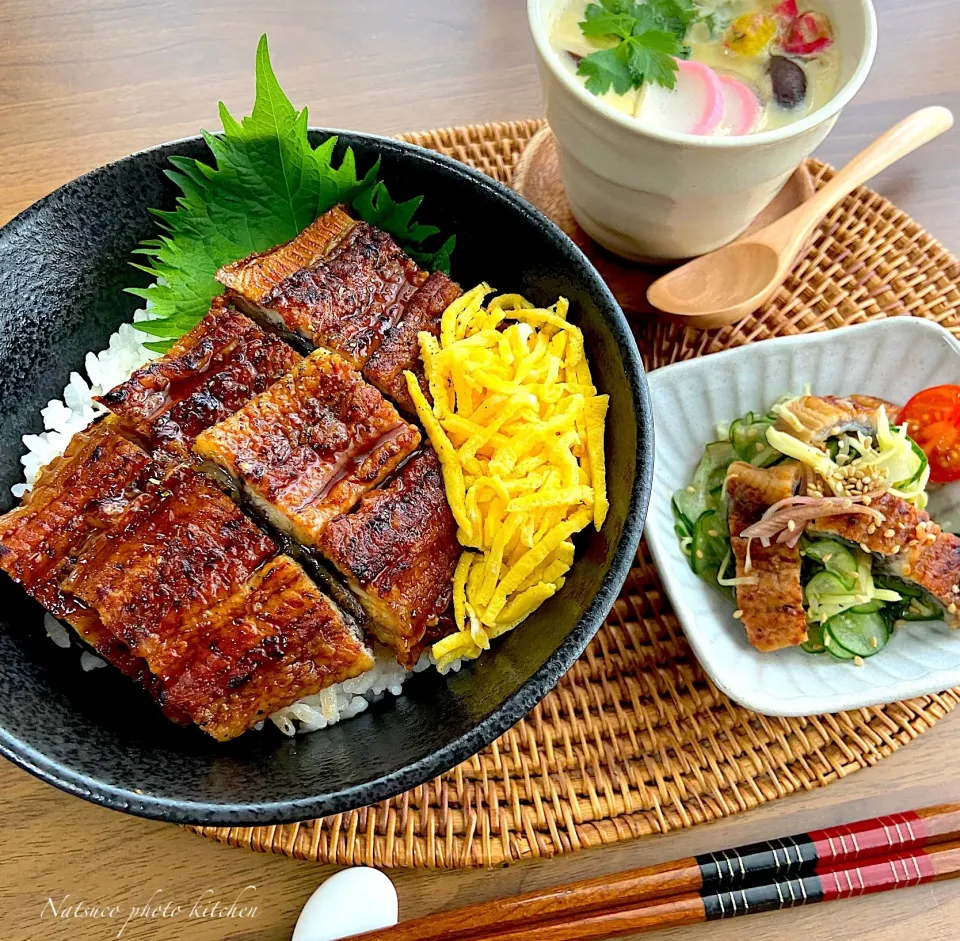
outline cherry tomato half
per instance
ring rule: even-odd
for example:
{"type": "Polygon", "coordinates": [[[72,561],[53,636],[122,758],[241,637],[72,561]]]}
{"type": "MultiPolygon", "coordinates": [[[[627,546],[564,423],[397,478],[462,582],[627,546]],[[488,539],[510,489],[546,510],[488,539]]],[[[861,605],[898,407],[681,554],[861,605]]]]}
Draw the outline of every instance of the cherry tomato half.
{"type": "Polygon", "coordinates": [[[899,420],[906,423],[909,435],[922,448],[930,463],[931,480],[939,484],[960,479],[960,385],[942,385],[924,390],[913,397],[900,412],[899,420]]]}

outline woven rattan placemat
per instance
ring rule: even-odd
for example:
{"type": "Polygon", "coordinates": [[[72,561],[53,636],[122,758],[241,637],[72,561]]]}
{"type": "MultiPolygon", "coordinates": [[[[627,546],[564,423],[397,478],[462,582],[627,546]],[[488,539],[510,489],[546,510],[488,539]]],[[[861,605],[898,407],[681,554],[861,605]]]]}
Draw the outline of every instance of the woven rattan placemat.
{"type": "MultiPolygon", "coordinates": [[[[527,717],[489,748],[440,778],[383,803],[348,814],[291,825],[251,828],[196,828],[197,833],[229,844],[324,862],[385,867],[471,867],[542,857],[688,826],[734,814],[803,789],[817,788],[881,760],[932,726],[960,702],[960,690],[843,714],[795,719],[766,718],[735,705],[713,686],[694,659],[664,593],[646,546],[641,544],[635,567],[602,630],[560,685],[527,717]]],[[[634,324],[647,369],[771,337],[826,329],[893,315],[924,316],[960,333],[960,266],[950,253],[887,200],[863,188],[830,215],[813,247],[771,305],[756,317],[724,330],[696,332],[653,320],[634,324]]],[[[543,122],[521,121],[409,134],[402,139],[448,154],[508,183],[516,157],[543,122]]],[[[822,164],[813,165],[818,181],[831,172],[822,164]]]]}

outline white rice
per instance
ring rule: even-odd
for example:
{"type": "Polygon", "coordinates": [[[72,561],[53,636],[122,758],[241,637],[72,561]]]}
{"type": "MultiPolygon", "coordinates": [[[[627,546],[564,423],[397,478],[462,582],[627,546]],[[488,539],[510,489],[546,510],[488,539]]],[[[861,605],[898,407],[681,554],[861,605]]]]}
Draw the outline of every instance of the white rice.
{"type": "Polygon", "coordinates": [[[44,628],[50,640],[60,648],[66,649],[71,646],[71,639],[68,630],[51,614],[47,612],[44,615],[44,628]]]}
{"type": "MultiPolygon", "coordinates": [[[[45,431],[37,435],[25,435],[22,440],[28,452],[20,458],[24,468],[25,483],[14,485],[11,489],[14,496],[19,498],[30,489],[40,468],[63,453],[72,435],[85,428],[98,416],[107,411],[92,398],[108,391],[128,378],[140,366],[159,355],[146,349],[142,343],[150,341],[150,337],[134,328],[132,324],[124,324],[111,337],[107,349],[99,353],[88,353],[84,362],[88,379],[73,371],[61,399],[52,400],[41,410],[45,431]]],[[[145,311],[138,311],[134,316],[134,321],[149,319],[145,311]]]]}
{"type": "MultiPolygon", "coordinates": [[[[92,399],[106,392],[127,379],[137,368],[159,355],[142,346],[151,339],[128,323],[111,336],[107,349],[97,354],[88,353],[85,360],[86,378],[74,371],[61,399],[51,401],[41,411],[45,430],[41,434],[22,436],[28,452],[20,458],[24,468],[24,482],[11,488],[14,496],[20,497],[30,489],[40,468],[63,453],[71,437],[106,410],[92,399]]],[[[357,715],[385,695],[401,696],[403,683],[413,674],[398,664],[388,648],[377,648],[373,670],[302,699],[270,716],[270,720],[286,735],[316,731],[357,715]]],[[[58,647],[71,647],[71,635],[57,619],[46,613],[43,624],[48,635],[58,647]]],[[[80,658],[81,668],[90,671],[106,664],[102,659],[84,650],[80,658]]],[[[412,672],[421,672],[435,662],[427,650],[412,672]]],[[[144,310],[134,314],[134,322],[150,318],[144,310]]],[[[461,667],[458,661],[448,669],[454,673],[461,667]]]]}

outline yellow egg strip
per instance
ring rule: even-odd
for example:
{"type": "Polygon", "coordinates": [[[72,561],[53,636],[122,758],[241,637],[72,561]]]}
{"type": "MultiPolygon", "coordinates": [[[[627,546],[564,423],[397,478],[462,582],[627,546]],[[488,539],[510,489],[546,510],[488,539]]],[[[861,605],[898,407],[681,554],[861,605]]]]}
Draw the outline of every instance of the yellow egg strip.
{"type": "Polygon", "coordinates": [[[550,309],[539,309],[520,295],[499,295],[483,306],[491,288],[483,283],[458,298],[442,315],[439,340],[424,332],[419,339],[432,406],[411,372],[405,375],[418,416],[441,461],[447,497],[459,528],[458,539],[466,547],[454,574],[453,599],[457,632],[436,643],[431,650],[440,670],[459,660],[474,658],[489,647],[492,639],[514,628],[561,588],[574,559],[573,535],[592,523],[599,529],[607,513],[603,443],[608,397],[597,395],[585,356],[582,331],[567,319],[569,304],[562,298],[550,309]]]}

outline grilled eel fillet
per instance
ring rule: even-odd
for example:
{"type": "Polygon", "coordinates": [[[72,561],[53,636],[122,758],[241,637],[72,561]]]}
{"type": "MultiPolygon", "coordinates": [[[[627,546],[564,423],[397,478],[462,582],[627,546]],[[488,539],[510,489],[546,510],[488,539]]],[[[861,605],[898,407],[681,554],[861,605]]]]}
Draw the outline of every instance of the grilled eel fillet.
{"type": "Polygon", "coordinates": [[[272,320],[276,317],[261,306],[261,301],[275,286],[300,269],[315,265],[337,245],[357,224],[342,206],[336,206],[321,216],[290,242],[262,253],[257,253],[222,267],[215,276],[229,291],[231,299],[235,300],[239,308],[255,317],[265,317],[272,320]]]}
{"type": "Polygon", "coordinates": [[[436,623],[451,601],[453,574],[461,552],[456,536],[457,527],[446,498],[439,460],[432,449],[426,448],[413,455],[388,484],[363,496],[357,511],[332,521],[320,537],[319,550],[340,572],[369,615],[378,640],[394,649],[399,663],[409,668],[417,662],[427,628],[436,623]]]}
{"type": "Polygon", "coordinates": [[[114,431],[112,421],[104,420],[73,436],[64,454],[42,468],[31,491],[24,498],[22,504],[0,518],[0,567],[53,615],[66,621],[109,662],[131,677],[145,679],[145,663],[103,626],[94,610],[61,588],[61,583],[72,568],[88,539],[111,526],[114,519],[141,493],[155,469],[147,453],[114,431]]]}
{"type": "Polygon", "coordinates": [[[854,395],[847,398],[831,396],[804,396],[792,401],[782,409],[775,425],[777,429],[813,446],[823,445],[829,438],[843,433],[861,431],[866,437],[876,434],[876,414],[880,407],[884,406],[891,425],[896,423],[900,408],[881,399],[870,396],[854,395]],[[784,411],[790,412],[788,417],[784,415],[784,411]]]}
{"type": "Polygon", "coordinates": [[[287,343],[265,332],[246,316],[231,308],[222,296],[215,299],[209,313],[164,355],[135,371],[129,379],[97,399],[114,413],[125,432],[150,450],[163,452],[178,458],[188,457],[193,440],[200,432],[233,413],[255,395],[263,391],[302,359],[287,343]]]}
{"type": "Polygon", "coordinates": [[[953,628],[960,627],[960,538],[941,529],[927,514],[893,493],[887,492],[872,499],[870,506],[883,514],[883,523],[861,515],[826,517],[808,524],[808,532],[842,539],[880,558],[882,566],[892,574],[924,589],[943,607],[945,620],[953,628]]]}
{"type": "Polygon", "coordinates": [[[238,307],[287,336],[299,338],[311,347],[320,347],[340,353],[357,369],[361,369],[402,315],[407,301],[428,277],[385,232],[351,218],[341,206],[333,208],[286,246],[221,268],[216,277],[228,288],[228,296],[238,307]]]}
{"type": "Polygon", "coordinates": [[[728,470],[724,486],[728,501],[728,521],[731,545],[736,562],[737,578],[756,577],[756,584],[737,585],[737,602],[748,639],[756,649],[766,653],[807,641],[807,626],[803,603],[800,549],[774,543],[765,548],[755,539],[749,541],[750,568],[747,567],[748,541],[739,534],[758,520],[769,507],[795,493],[801,479],[800,466],[794,462],[785,462],[769,469],[762,469],[743,462],[733,462],[728,470]]]}
{"type": "Polygon", "coordinates": [[[62,587],[97,612],[106,629],[146,661],[153,675],[164,676],[182,641],[182,623],[235,591],[276,549],[275,544],[240,512],[236,505],[203,475],[183,465],[173,470],[157,485],[130,502],[111,527],[87,541],[62,587]]]}
{"type": "Polygon", "coordinates": [[[204,731],[222,742],[236,737],[277,710],[372,668],[375,661],[359,630],[328,597],[321,593],[296,561],[282,554],[266,563],[230,595],[185,623],[181,631],[182,648],[164,682],[164,696],[169,705],[188,715],[204,731]]]}
{"type": "Polygon", "coordinates": [[[419,332],[426,332],[438,338],[440,334],[442,313],[461,295],[460,288],[442,273],[435,271],[410,299],[399,322],[387,333],[379,347],[363,367],[363,376],[407,413],[415,416],[415,408],[407,387],[404,371],[409,370],[415,374],[428,402],[432,401],[420,355],[419,332]]]}
{"type": "Polygon", "coordinates": [[[356,224],[331,253],[314,266],[299,269],[274,287],[259,303],[262,308],[272,312],[282,321],[284,330],[302,338],[311,345],[338,352],[356,368],[361,369],[402,315],[406,301],[427,278],[427,274],[410,259],[387,233],[361,222],[356,224]]]}
{"type": "Polygon", "coordinates": [[[110,528],[87,541],[63,586],[96,613],[104,629],[145,663],[154,693],[169,714],[193,722],[218,740],[234,738],[276,710],[371,668],[374,658],[355,625],[315,585],[297,563],[286,556],[271,557],[277,546],[244,516],[229,499],[199,473],[183,466],[173,470],[159,485],[130,502],[110,528]]]}
{"type": "Polygon", "coordinates": [[[199,435],[193,448],[203,459],[224,469],[238,484],[256,509],[271,523],[303,545],[314,547],[329,521],[352,508],[364,493],[384,479],[420,443],[420,431],[402,420],[393,406],[339,355],[318,349],[271,387],[228,418],[199,435]]]}

